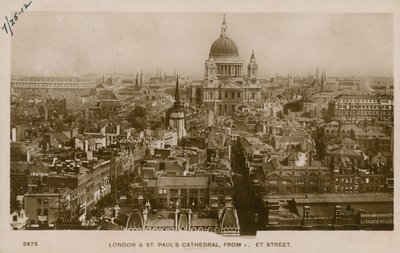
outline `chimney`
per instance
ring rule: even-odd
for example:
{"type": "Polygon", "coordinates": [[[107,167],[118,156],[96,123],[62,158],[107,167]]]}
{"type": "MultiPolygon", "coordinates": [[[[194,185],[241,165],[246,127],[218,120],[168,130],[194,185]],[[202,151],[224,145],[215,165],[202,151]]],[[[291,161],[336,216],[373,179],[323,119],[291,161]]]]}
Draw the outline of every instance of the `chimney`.
{"type": "Polygon", "coordinates": [[[118,215],[120,208],[118,202],[117,202],[114,207],[114,218],[117,218],[118,216],[118,215]]]}
{"type": "Polygon", "coordinates": [[[74,168],[74,173],[77,173],[78,174],[80,170],[80,165],[76,165],[74,168]]]}
{"type": "Polygon", "coordinates": [[[28,149],[26,154],[27,160],[27,162],[30,162],[30,157],[31,159],[30,151],[32,150],[28,149]]]}
{"type": "Polygon", "coordinates": [[[84,151],[87,152],[88,150],[88,141],[86,138],[84,141],[84,151]]]}
{"type": "Polygon", "coordinates": [[[88,150],[87,153],[87,160],[89,160],[89,161],[93,159],[93,151],[92,150],[88,150]]]}
{"type": "Polygon", "coordinates": [[[116,134],[119,135],[120,135],[120,126],[118,123],[116,126],[116,134]]]}

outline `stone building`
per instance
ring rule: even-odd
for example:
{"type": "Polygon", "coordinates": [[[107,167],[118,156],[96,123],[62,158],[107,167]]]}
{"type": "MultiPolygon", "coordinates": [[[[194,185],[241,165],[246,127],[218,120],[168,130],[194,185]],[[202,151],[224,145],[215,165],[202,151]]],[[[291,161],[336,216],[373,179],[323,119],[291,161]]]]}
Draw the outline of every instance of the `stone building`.
{"type": "Polygon", "coordinates": [[[261,89],[257,79],[258,65],[253,51],[250,58],[250,62],[247,68],[247,76],[243,71],[243,63],[240,59],[237,44],[228,36],[227,29],[227,24],[224,17],[221,29],[220,37],[214,41],[210,49],[209,56],[205,63],[205,77],[203,83],[193,84],[191,88],[191,101],[198,104],[203,104],[212,110],[218,115],[230,115],[235,111],[238,104],[245,103],[254,104],[261,100],[261,89]]]}

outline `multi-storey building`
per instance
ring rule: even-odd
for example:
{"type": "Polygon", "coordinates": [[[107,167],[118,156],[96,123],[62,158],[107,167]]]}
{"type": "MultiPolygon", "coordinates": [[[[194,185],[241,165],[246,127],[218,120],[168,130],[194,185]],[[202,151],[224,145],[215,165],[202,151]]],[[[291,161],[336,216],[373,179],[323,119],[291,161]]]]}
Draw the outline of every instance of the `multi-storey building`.
{"type": "Polygon", "coordinates": [[[346,173],[342,174],[338,173],[334,173],[333,178],[333,187],[332,192],[337,193],[373,193],[386,192],[390,192],[389,185],[387,182],[387,175],[381,174],[368,174],[361,172],[359,173],[346,173]]]}
{"type": "Polygon", "coordinates": [[[24,206],[26,215],[29,219],[28,222],[29,224],[50,225],[54,224],[59,221],[63,221],[65,214],[69,209],[70,195],[70,190],[66,189],[61,191],[55,190],[57,191],[31,192],[24,195],[24,206]]]}
{"type": "Polygon", "coordinates": [[[334,118],[338,120],[345,121],[351,121],[356,122],[364,120],[372,121],[373,120],[393,120],[393,98],[389,96],[358,95],[339,95],[332,100],[329,105],[329,109],[334,118]]]}
{"type": "Polygon", "coordinates": [[[283,166],[279,165],[276,169],[272,170],[268,169],[272,166],[262,168],[264,169],[255,173],[253,179],[253,186],[256,193],[262,196],[267,195],[278,195],[299,194],[310,193],[308,194],[321,193],[327,193],[331,192],[331,173],[327,167],[311,166],[283,166]]]}
{"type": "Polygon", "coordinates": [[[51,89],[64,90],[68,89],[79,90],[88,90],[96,86],[96,82],[91,80],[82,80],[74,78],[59,78],[53,77],[55,78],[47,77],[24,77],[20,78],[12,78],[11,83],[12,92],[17,91],[24,91],[28,92],[37,89],[51,89]]]}

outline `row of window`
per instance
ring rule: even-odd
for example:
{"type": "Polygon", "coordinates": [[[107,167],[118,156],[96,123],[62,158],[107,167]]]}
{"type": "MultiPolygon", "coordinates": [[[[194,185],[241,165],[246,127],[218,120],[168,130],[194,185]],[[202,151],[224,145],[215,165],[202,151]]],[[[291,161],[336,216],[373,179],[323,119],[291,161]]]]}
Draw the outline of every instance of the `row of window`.
{"type": "Polygon", "coordinates": [[[44,215],[42,216],[47,216],[48,214],[48,209],[47,208],[45,209],[37,209],[37,215],[39,216],[44,215]]]}
{"type": "Polygon", "coordinates": [[[341,103],[376,103],[379,101],[376,99],[339,99],[338,102],[341,103]]]}
{"type": "MultiPolygon", "coordinates": [[[[226,99],[230,97],[232,99],[236,98],[235,97],[239,99],[241,98],[241,92],[224,92],[224,95],[226,99]]],[[[214,92],[208,92],[208,98],[209,100],[213,100],[214,98],[214,92]]],[[[250,95],[250,99],[252,100],[256,99],[256,94],[255,92],[251,92],[250,95]]],[[[220,93],[218,99],[221,100],[221,95],[220,93]]]]}
{"type": "MultiPolygon", "coordinates": [[[[291,184],[294,183],[290,180],[284,180],[283,179],[282,184],[289,185],[287,184],[291,184]]],[[[269,180],[268,183],[271,184],[278,184],[278,180],[269,180]]],[[[299,180],[298,179],[297,184],[302,185],[306,184],[304,180],[299,180]]],[[[310,179],[309,184],[315,184],[313,185],[317,184],[317,181],[313,180],[311,180],[310,179]]],[[[330,182],[328,181],[324,182],[326,181],[321,181],[322,184],[330,184],[330,182]]]]}
{"type": "Polygon", "coordinates": [[[382,113],[379,111],[362,111],[358,110],[350,111],[344,111],[338,110],[338,114],[341,115],[350,115],[348,114],[355,115],[385,115],[389,115],[392,113],[389,111],[382,111],[382,113]]]}
{"type": "Polygon", "coordinates": [[[14,87],[35,87],[42,88],[46,87],[47,88],[57,87],[72,88],[76,88],[80,86],[77,84],[49,84],[43,83],[37,84],[31,83],[27,83],[25,84],[14,84],[14,87]]]}
{"type": "Polygon", "coordinates": [[[46,198],[41,199],[43,198],[37,198],[37,204],[39,205],[43,205],[41,204],[46,205],[48,204],[48,199],[46,198]]]}
{"type": "Polygon", "coordinates": [[[381,181],[380,180],[379,178],[370,178],[366,177],[368,178],[361,178],[359,181],[359,178],[351,178],[335,178],[335,181],[337,185],[340,181],[340,183],[351,184],[354,182],[354,184],[358,184],[360,181],[360,183],[364,183],[368,184],[369,183],[373,183],[377,184],[381,181]]]}
{"type": "MultiPolygon", "coordinates": [[[[180,192],[181,195],[184,195],[188,193],[192,195],[196,195],[198,194],[198,190],[196,189],[191,189],[187,190],[185,189],[181,189],[180,192]]],[[[170,195],[177,195],[179,194],[179,190],[177,189],[170,189],[169,191],[170,195]]],[[[159,189],[158,192],[160,195],[164,195],[167,194],[168,190],[166,189],[159,189]]]]}
{"type": "MultiPolygon", "coordinates": [[[[359,188],[358,186],[354,186],[354,188],[350,186],[351,187],[341,187],[335,186],[335,192],[338,193],[358,193],[360,189],[359,188]]],[[[372,187],[367,187],[362,191],[365,192],[380,192],[380,187],[378,186],[370,186],[372,187]]]]}
{"type": "Polygon", "coordinates": [[[335,107],[337,108],[344,109],[350,109],[348,108],[355,109],[392,109],[392,106],[374,105],[339,105],[335,107]]]}

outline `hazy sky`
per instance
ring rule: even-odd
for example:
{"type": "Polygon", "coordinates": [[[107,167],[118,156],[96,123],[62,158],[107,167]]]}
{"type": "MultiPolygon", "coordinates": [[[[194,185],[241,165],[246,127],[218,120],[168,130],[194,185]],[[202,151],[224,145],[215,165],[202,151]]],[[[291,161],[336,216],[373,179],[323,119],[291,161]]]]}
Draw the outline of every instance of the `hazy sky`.
{"type": "MultiPolygon", "coordinates": [[[[204,62],[208,57],[211,44],[219,37],[223,13],[124,13],[50,12],[26,12],[13,29],[14,33],[12,40],[12,73],[19,75],[80,75],[89,73],[104,74],[115,72],[128,74],[135,73],[138,68],[143,69],[144,73],[156,73],[157,66],[170,75],[175,69],[178,73],[201,77],[204,73],[204,62]]],[[[316,65],[327,70],[327,76],[391,76],[393,71],[393,22],[391,14],[286,14],[257,13],[255,14],[227,13],[228,34],[237,44],[240,57],[246,68],[253,48],[258,63],[260,76],[287,75],[287,74],[300,75],[315,74],[316,65]]]]}

